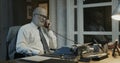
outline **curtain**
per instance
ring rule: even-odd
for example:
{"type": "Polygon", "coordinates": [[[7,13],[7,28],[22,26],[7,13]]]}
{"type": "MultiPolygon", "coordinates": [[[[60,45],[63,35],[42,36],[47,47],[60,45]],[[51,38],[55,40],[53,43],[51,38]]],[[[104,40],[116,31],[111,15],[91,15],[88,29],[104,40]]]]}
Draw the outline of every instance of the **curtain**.
{"type": "Polygon", "coordinates": [[[0,0],[0,51],[1,49],[0,56],[0,60],[5,60],[6,58],[6,38],[9,27],[12,25],[13,21],[13,17],[12,13],[13,15],[12,11],[13,13],[12,8],[12,0],[0,0]]]}

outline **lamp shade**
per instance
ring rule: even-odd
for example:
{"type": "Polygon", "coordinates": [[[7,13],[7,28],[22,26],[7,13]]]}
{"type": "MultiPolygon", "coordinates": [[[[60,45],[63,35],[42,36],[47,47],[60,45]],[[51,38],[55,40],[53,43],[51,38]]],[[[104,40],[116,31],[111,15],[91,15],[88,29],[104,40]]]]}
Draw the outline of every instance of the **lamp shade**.
{"type": "Polygon", "coordinates": [[[118,5],[117,6],[113,12],[112,15],[112,19],[120,21],[120,1],[118,1],[118,5]]]}

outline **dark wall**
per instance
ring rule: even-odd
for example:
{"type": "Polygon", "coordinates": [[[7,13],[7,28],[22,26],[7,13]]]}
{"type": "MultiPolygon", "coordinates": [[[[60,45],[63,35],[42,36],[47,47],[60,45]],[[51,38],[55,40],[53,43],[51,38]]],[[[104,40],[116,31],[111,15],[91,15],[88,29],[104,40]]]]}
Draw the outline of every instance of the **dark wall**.
{"type": "Polygon", "coordinates": [[[0,60],[5,60],[6,58],[6,38],[8,31],[9,27],[18,25],[22,25],[26,23],[28,22],[24,20],[27,20],[25,19],[26,17],[26,11],[25,4],[26,6],[25,2],[26,4],[25,0],[0,0],[0,60]]]}
{"type": "Polygon", "coordinates": [[[27,19],[27,7],[26,9],[27,5],[31,5],[33,9],[34,8],[37,7],[39,3],[46,3],[47,2],[48,4],[49,0],[31,0],[31,2],[26,2],[26,0],[13,0],[13,25],[21,25],[31,22],[31,19],[27,19]]]}
{"type": "Polygon", "coordinates": [[[6,47],[5,49],[6,44],[5,46],[6,37],[9,26],[13,25],[12,24],[12,18],[11,11],[13,11],[9,8],[13,7],[11,5],[12,1],[10,0],[0,0],[0,60],[3,59],[5,59],[6,51],[6,47]],[[9,3],[8,4],[8,2],[9,2],[9,3]]]}
{"type": "Polygon", "coordinates": [[[27,13],[26,8],[26,1],[24,0],[13,0],[13,25],[22,25],[27,23],[26,16],[26,11],[27,13]]]}

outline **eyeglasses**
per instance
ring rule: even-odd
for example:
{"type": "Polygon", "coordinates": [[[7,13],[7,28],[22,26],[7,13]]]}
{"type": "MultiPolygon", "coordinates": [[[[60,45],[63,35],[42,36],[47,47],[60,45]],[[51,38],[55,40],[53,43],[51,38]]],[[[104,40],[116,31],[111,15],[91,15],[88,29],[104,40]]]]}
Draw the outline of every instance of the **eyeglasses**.
{"type": "Polygon", "coordinates": [[[45,20],[49,19],[48,18],[47,16],[40,14],[35,14],[33,15],[38,15],[44,19],[45,20]]]}

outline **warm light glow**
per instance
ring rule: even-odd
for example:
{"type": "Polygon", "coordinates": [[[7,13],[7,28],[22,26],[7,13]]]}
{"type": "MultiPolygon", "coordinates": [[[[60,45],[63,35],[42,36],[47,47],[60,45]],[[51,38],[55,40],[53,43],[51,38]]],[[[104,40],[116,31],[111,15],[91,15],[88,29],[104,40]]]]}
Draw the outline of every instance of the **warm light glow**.
{"type": "Polygon", "coordinates": [[[112,15],[112,19],[119,21],[120,21],[120,14],[115,14],[117,15],[112,15]]]}
{"type": "Polygon", "coordinates": [[[111,18],[117,21],[120,21],[120,0],[118,0],[118,4],[117,4],[115,9],[114,9],[111,17],[113,17],[111,18]]]}

